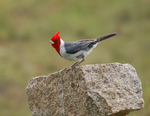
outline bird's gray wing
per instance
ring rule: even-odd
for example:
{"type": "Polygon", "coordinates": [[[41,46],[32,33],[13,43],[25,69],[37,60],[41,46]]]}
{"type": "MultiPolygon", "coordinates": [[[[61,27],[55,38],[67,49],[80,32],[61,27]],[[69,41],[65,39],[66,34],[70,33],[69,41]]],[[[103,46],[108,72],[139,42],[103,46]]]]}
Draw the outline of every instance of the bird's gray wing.
{"type": "Polygon", "coordinates": [[[90,39],[82,40],[74,42],[65,42],[65,48],[67,53],[72,54],[76,53],[82,50],[87,51],[91,48],[94,47],[92,46],[99,42],[108,38],[112,37],[116,35],[116,33],[111,33],[113,34],[109,34],[105,36],[95,39],[90,39]]]}
{"type": "Polygon", "coordinates": [[[65,42],[65,45],[66,53],[70,54],[74,54],[82,50],[87,51],[94,46],[92,45],[95,45],[97,43],[96,40],[97,39],[89,39],[91,40],[87,39],[89,40],[82,40],[74,42],[65,42]]]}

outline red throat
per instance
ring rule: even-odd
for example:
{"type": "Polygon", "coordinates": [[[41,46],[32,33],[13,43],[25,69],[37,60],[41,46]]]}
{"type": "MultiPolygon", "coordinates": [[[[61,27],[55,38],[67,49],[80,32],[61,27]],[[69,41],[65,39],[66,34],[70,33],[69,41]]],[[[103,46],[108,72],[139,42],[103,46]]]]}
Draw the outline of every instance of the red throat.
{"type": "Polygon", "coordinates": [[[60,31],[56,33],[55,33],[51,39],[54,43],[55,44],[51,44],[56,50],[61,57],[62,57],[60,53],[60,47],[61,43],[59,34],[60,32],[60,31]]]}
{"type": "Polygon", "coordinates": [[[53,43],[52,45],[56,50],[61,57],[62,57],[60,53],[60,47],[56,47],[53,43]]]}

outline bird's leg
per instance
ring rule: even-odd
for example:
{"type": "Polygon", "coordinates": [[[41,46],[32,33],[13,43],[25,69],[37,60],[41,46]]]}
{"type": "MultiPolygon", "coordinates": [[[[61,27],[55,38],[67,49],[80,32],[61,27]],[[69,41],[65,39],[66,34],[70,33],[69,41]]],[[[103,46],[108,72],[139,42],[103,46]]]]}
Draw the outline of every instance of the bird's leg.
{"type": "Polygon", "coordinates": [[[75,66],[79,65],[81,63],[85,60],[85,58],[83,54],[83,53],[79,56],[78,57],[80,60],[75,66]]]}
{"type": "Polygon", "coordinates": [[[72,70],[73,70],[74,67],[77,66],[85,60],[83,59],[79,62],[77,61],[76,63],[71,66],[72,70]]]}
{"type": "Polygon", "coordinates": [[[73,69],[73,68],[80,62],[77,61],[76,63],[71,66],[72,71],[73,69]]]}
{"type": "Polygon", "coordinates": [[[83,59],[74,66],[77,66],[85,60],[83,59]]]}
{"type": "Polygon", "coordinates": [[[77,57],[78,59],[78,60],[75,64],[74,63],[71,67],[73,71],[73,68],[83,62],[85,59],[83,54],[81,54],[77,57]]]}

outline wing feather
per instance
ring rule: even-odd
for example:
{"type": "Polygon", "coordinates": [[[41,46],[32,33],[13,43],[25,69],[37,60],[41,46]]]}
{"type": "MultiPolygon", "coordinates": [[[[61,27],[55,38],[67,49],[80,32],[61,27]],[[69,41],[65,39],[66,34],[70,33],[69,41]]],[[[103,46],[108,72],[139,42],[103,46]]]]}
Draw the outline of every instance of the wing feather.
{"type": "Polygon", "coordinates": [[[65,42],[65,44],[66,52],[70,54],[74,54],[82,50],[87,51],[97,43],[96,40],[98,39],[91,39],[89,40],[82,40],[74,42],[65,42]]]}

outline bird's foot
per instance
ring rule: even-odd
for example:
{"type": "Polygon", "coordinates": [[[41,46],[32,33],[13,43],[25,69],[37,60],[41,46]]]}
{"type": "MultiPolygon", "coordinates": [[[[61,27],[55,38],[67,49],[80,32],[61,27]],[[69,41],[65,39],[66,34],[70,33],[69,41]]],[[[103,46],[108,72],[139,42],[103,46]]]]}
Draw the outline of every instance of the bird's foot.
{"type": "Polygon", "coordinates": [[[71,66],[71,71],[74,71],[72,70],[76,67],[75,66],[71,66]]]}
{"type": "Polygon", "coordinates": [[[66,67],[64,70],[70,69],[70,67],[66,67]]]}
{"type": "Polygon", "coordinates": [[[72,72],[73,70],[77,65],[73,66],[64,68],[64,70],[69,70],[70,68],[72,72]]]}
{"type": "Polygon", "coordinates": [[[80,66],[78,63],[77,65],[71,66],[71,70],[73,71],[73,70],[76,66],[80,66]]]}
{"type": "Polygon", "coordinates": [[[76,66],[70,66],[72,67],[67,67],[63,70],[67,70],[71,69],[72,72],[73,70],[76,66]]]}

